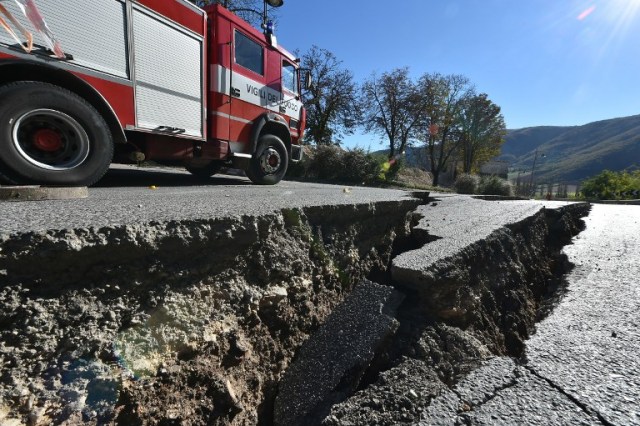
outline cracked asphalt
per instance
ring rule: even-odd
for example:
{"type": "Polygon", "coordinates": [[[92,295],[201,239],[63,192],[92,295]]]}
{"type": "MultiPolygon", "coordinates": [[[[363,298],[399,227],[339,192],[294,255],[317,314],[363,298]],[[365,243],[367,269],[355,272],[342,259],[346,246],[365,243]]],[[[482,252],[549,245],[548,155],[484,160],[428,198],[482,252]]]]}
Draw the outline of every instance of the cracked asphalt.
{"type": "Polygon", "coordinates": [[[301,208],[311,206],[366,204],[376,202],[405,200],[412,197],[408,191],[284,181],[274,186],[255,186],[245,177],[217,175],[203,183],[196,180],[187,172],[178,169],[156,168],[138,168],[134,166],[114,165],[96,187],[89,188],[89,195],[86,199],[20,202],[0,201],[0,234],[10,234],[95,227],[96,228],[178,220],[201,220],[237,216],[260,216],[288,208],[301,208]]]}
{"type": "Polygon", "coordinates": [[[493,425],[531,424],[550,425],[640,425],[640,288],[637,283],[640,272],[640,206],[595,205],[585,221],[587,228],[564,250],[575,267],[568,276],[566,292],[550,315],[538,325],[536,334],[528,341],[523,359],[497,358],[490,360],[451,389],[437,397],[423,413],[421,425],[450,425],[454,424],[493,425]]]}
{"type": "Polygon", "coordinates": [[[544,208],[557,209],[568,204],[567,202],[525,200],[519,201],[484,201],[467,196],[432,194],[435,201],[427,205],[419,206],[416,212],[423,217],[413,230],[422,231],[435,239],[420,248],[402,253],[393,260],[393,276],[395,280],[412,287],[418,287],[420,275],[429,273],[429,269],[436,263],[453,256],[472,244],[487,238],[490,234],[503,227],[514,224],[534,215],[544,208]]]}
{"type": "MultiPolygon", "coordinates": [[[[640,272],[640,206],[595,205],[586,220],[587,228],[564,250],[575,267],[568,276],[566,292],[550,315],[537,326],[537,332],[528,342],[523,359],[497,358],[489,360],[453,388],[437,397],[423,413],[422,424],[571,424],[640,425],[640,288],[637,283],[640,272]]],[[[190,176],[157,170],[147,170],[133,174],[127,169],[111,171],[99,188],[91,188],[88,199],[0,204],[0,234],[84,227],[97,227],[182,219],[204,219],[234,215],[260,215],[281,209],[314,205],[351,204],[407,199],[411,195],[403,191],[283,182],[275,187],[252,187],[247,179],[226,176],[215,177],[206,185],[194,185],[190,176]]],[[[429,214],[418,227],[442,239],[428,245],[432,256],[422,253],[423,270],[439,257],[448,255],[450,251],[483,238],[496,228],[533,214],[545,205],[549,208],[560,204],[536,202],[509,202],[511,216],[484,214],[483,219],[474,221],[474,209],[503,210],[498,202],[484,202],[462,197],[437,196],[448,200],[435,209],[420,208],[429,214]],[[446,220],[447,216],[461,214],[471,217],[470,225],[463,229],[446,220]]],[[[406,253],[393,262],[396,269],[415,262],[406,253]]]]}

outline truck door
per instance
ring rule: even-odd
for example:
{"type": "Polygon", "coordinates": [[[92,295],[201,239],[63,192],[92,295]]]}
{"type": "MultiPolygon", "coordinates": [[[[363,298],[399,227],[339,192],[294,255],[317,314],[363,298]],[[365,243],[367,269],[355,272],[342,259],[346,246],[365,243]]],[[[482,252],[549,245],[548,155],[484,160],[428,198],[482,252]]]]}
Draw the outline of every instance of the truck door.
{"type": "Polygon", "coordinates": [[[233,48],[231,90],[232,99],[230,116],[230,147],[232,152],[246,152],[247,144],[250,139],[253,121],[263,113],[270,103],[277,102],[277,92],[269,89],[266,85],[266,71],[267,67],[266,50],[263,43],[248,33],[237,27],[232,26],[233,48]]]}
{"type": "Polygon", "coordinates": [[[282,74],[282,100],[280,105],[279,112],[287,117],[289,122],[291,135],[294,137],[299,137],[300,121],[300,114],[302,106],[300,99],[300,94],[298,70],[294,64],[286,59],[283,59],[281,72],[282,74]]]}

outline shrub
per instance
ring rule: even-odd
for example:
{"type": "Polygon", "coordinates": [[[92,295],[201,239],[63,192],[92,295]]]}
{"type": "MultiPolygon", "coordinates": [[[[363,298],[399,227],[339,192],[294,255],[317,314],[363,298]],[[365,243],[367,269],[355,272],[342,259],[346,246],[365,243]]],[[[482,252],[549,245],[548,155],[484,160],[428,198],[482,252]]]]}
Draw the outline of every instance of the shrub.
{"type": "MultiPolygon", "coordinates": [[[[383,163],[387,161],[386,157],[372,154],[360,148],[345,150],[335,145],[306,147],[302,161],[298,163],[291,163],[286,177],[304,179],[358,184],[369,183],[374,183],[380,180],[384,181],[387,175],[384,171],[383,163]]],[[[397,173],[397,169],[393,169],[393,173],[397,173]]]]}
{"type": "Polygon", "coordinates": [[[314,179],[325,180],[336,180],[344,168],[344,164],[342,160],[342,155],[343,151],[340,147],[333,145],[321,145],[316,147],[313,157],[309,159],[306,177],[314,179]]]}
{"type": "Polygon", "coordinates": [[[606,170],[593,177],[588,179],[582,183],[581,192],[586,198],[609,199],[625,199],[638,198],[632,193],[635,191],[640,191],[640,171],[628,172],[615,172],[606,170]]]}
{"type": "Polygon", "coordinates": [[[454,187],[457,193],[462,194],[472,194],[476,193],[479,184],[479,180],[478,176],[474,175],[467,174],[463,174],[457,177],[454,183],[454,187]]]}
{"type": "Polygon", "coordinates": [[[370,183],[375,181],[378,177],[380,166],[379,162],[373,155],[366,152],[360,148],[355,148],[343,152],[342,159],[343,169],[340,175],[340,180],[347,182],[360,183],[370,183]]]}
{"type": "Polygon", "coordinates": [[[403,167],[398,173],[396,177],[395,181],[401,184],[405,185],[409,187],[425,187],[432,186],[433,182],[433,178],[431,174],[425,171],[418,168],[408,167],[403,167]]]}
{"type": "Polygon", "coordinates": [[[484,195],[488,195],[511,196],[513,193],[512,184],[506,180],[498,177],[499,176],[489,176],[481,178],[477,190],[478,193],[484,195]]]}

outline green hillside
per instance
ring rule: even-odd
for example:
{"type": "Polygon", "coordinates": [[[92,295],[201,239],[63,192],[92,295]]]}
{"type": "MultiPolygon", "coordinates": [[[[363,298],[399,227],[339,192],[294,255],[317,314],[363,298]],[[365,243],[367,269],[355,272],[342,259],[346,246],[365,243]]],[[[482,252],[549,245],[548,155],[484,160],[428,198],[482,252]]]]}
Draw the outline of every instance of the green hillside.
{"type": "Polygon", "coordinates": [[[538,150],[538,160],[536,164],[536,180],[540,183],[574,183],[594,175],[606,169],[617,171],[627,169],[640,169],[640,115],[606,120],[573,127],[534,127],[509,131],[502,149],[501,159],[509,161],[515,169],[527,173],[531,171],[536,149],[538,150]]]}

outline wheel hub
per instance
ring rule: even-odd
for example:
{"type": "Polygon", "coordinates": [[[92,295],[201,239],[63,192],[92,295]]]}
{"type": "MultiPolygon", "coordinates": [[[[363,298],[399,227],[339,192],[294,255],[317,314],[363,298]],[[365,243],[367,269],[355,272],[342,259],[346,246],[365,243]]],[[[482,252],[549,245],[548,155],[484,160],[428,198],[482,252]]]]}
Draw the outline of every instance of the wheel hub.
{"type": "Polygon", "coordinates": [[[13,146],[22,158],[33,165],[48,170],[69,170],[77,167],[86,161],[89,155],[90,147],[89,137],[80,123],[74,118],[60,111],[49,109],[36,109],[28,112],[19,117],[13,125],[12,134],[13,146]]]}
{"type": "Polygon", "coordinates": [[[271,147],[264,151],[261,157],[261,167],[265,173],[272,174],[278,171],[282,163],[282,159],[279,152],[271,147]]]}
{"type": "Polygon", "coordinates": [[[51,129],[40,129],[35,132],[34,137],[34,146],[43,151],[50,152],[54,152],[58,150],[63,146],[63,142],[61,137],[59,133],[51,129]]]}

